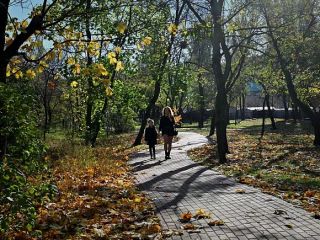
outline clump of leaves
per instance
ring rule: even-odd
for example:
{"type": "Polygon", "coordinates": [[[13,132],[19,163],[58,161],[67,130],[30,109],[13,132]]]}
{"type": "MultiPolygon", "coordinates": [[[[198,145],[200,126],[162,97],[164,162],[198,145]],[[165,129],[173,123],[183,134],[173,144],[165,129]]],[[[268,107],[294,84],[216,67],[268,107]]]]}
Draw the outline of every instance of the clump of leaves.
{"type": "Polygon", "coordinates": [[[161,227],[155,213],[155,209],[151,201],[143,194],[135,188],[134,178],[127,163],[129,154],[134,150],[127,147],[127,142],[131,136],[125,135],[124,139],[114,137],[104,143],[108,145],[99,146],[93,149],[89,147],[79,145],[69,151],[65,151],[66,155],[53,163],[53,177],[57,185],[59,193],[55,200],[39,206],[36,210],[36,221],[34,229],[12,234],[12,236],[24,234],[26,238],[30,237],[42,239],[59,239],[63,238],[74,239],[93,239],[97,238],[112,239],[129,239],[134,238],[147,239],[152,236],[161,235],[161,227]],[[34,235],[37,231],[38,236],[34,235]],[[78,156],[77,152],[82,154],[78,156]]]}

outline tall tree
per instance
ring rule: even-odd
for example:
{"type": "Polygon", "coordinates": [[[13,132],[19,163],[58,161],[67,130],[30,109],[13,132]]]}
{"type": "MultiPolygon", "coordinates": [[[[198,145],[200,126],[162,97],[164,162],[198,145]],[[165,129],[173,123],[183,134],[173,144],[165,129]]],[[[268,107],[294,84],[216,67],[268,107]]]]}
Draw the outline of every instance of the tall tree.
{"type": "MultiPolygon", "coordinates": [[[[279,65],[291,99],[294,104],[299,107],[308,118],[310,118],[314,131],[314,145],[320,146],[320,113],[316,110],[318,106],[313,106],[312,99],[303,98],[305,97],[298,93],[297,84],[300,76],[302,75],[309,80],[309,84],[303,86],[308,86],[307,89],[311,86],[315,86],[316,83],[312,83],[312,74],[305,75],[307,69],[311,69],[315,66],[319,66],[319,61],[313,62],[308,62],[311,64],[307,67],[300,61],[305,57],[296,51],[306,45],[312,39],[319,39],[319,35],[315,31],[318,26],[317,22],[314,17],[318,8],[319,2],[317,1],[308,1],[298,0],[293,2],[281,1],[282,2],[274,1],[270,2],[260,1],[260,9],[265,21],[267,28],[267,33],[269,37],[276,54],[279,65]],[[289,8],[290,10],[290,17],[286,14],[289,8]],[[280,26],[278,19],[282,19],[282,23],[280,26]]],[[[314,59],[311,52],[309,58],[314,59]]]]}
{"type": "Polygon", "coordinates": [[[205,13],[210,17],[211,22],[207,22],[199,12],[199,4],[195,4],[189,0],[185,0],[189,8],[202,25],[209,27],[212,32],[212,67],[217,93],[215,103],[215,116],[217,143],[219,162],[224,164],[227,160],[226,155],[229,151],[228,147],[227,134],[226,128],[228,123],[229,113],[228,94],[239,77],[244,64],[247,53],[247,50],[244,50],[243,45],[249,45],[251,39],[254,35],[254,28],[250,27],[246,28],[245,23],[249,23],[253,19],[249,19],[243,16],[243,13],[250,2],[244,1],[237,1],[237,3],[232,2],[231,4],[223,0],[219,0],[201,1],[202,4],[209,3],[204,9],[209,9],[209,13],[205,13]],[[235,19],[238,16],[241,22],[241,27],[237,26],[235,19]],[[233,7],[227,11],[225,9],[226,3],[233,7]]]}

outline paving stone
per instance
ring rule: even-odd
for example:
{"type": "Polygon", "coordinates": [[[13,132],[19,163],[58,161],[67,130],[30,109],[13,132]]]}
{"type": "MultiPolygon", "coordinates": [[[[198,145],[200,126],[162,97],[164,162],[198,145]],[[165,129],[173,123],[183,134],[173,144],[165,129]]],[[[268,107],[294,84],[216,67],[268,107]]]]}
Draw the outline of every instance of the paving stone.
{"type": "Polygon", "coordinates": [[[135,172],[138,187],[145,192],[154,200],[161,223],[166,228],[180,228],[181,224],[178,220],[181,213],[188,211],[192,213],[201,208],[212,213],[212,219],[222,219],[226,225],[209,227],[206,220],[193,222],[203,226],[201,233],[191,234],[186,232],[181,236],[174,236],[170,239],[189,240],[200,239],[229,240],[238,239],[242,240],[255,239],[302,239],[320,239],[320,221],[312,218],[310,214],[302,209],[275,197],[263,193],[258,189],[237,183],[233,180],[205,167],[199,165],[191,160],[187,155],[187,150],[207,144],[207,139],[199,134],[188,132],[179,132],[179,141],[173,144],[172,159],[164,161],[164,153],[161,146],[157,145],[157,160],[151,160],[147,151],[138,153],[129,161],[135,172]],[[292,219],[288,220],[273,213],[277,209],[285,210],[292,219]],[[247,189],[245,194],[234,193],[237,188],[247,189]],[[288,228],[284,224],[291,224],[293,228],[288,228]]]}

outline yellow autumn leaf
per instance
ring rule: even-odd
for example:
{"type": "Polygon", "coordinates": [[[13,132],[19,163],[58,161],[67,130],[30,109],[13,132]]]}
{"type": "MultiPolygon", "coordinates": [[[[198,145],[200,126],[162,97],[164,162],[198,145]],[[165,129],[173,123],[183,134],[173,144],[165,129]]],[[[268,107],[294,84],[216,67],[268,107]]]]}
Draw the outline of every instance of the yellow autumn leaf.
{"type": "Polygon", "coordinates": [[[35,47],[42,47],[43,46],[43,42],[41,41],[37,41],[35,42],[34,43],[35,47]]]}
{"type": "Polygon", "coordinates": [[[10,77],[11,75],[11,69],[10,65],[8,65],[6,71],[6,77],[10,77]]]}
{"type": "Polygon", "coordinates": [[[117,27],[117,31],[121,33],[122,34],[124,34],[125,30],[126,32],[127,27],[126,23],[122,22],[120,22],[117,27]]]}
{"type": "Polygon", "coordinates": [[[42,73],[44,71],[44,67],[41,65],[39,65],[36,70],[38,74],[39,73],[42,73]]]}
{"type": "Polygon", "coordinates": [[[140,197],[136,197],[134,200],[135,203],[140,203],[142,199],[140,197]]]}
{"type": "Polygon", "coordinates": [[[76,81],[72,81],[70,85],[71,87],[76,88],[78,86],[78,82],[76,81]]]}
{"type": "Polygon", "coordinates": [[[28,69],[25,74],[26,77],[30,79],[31,79],[35,78],[36,74],[33,70],[29,69],[28,69]]]}
{"type": "Polygon", "coordinates": [[[73,74],[80,74],[80,70],[81,70],[80,64],[76,63],[78,64],[75,64],[73,70],[72,69],[73,74]]]}
{"type": "Polygon", "coordinates": [[[40,65],[45,68],[49,66],[45,61],[40,61],[39,64],[40,65]]]}
{"type": "Polygon", "coordinates": [[[18,70],[20,71],[17,71],[14,75],[16,79],[22,78],[23,76],[23,75],[22,71],[18,70]]]}
{"type": "Polygon", "coordinates": [[[115,53],[120,54],[121,52],[121,48],[119,47],[117,47],[114,49],[115,53]]]}
{"type": "Polygon", "coordinates": [[[21,23],[21,28],[25,29],[26,28],[28,27],[28,21],[27,20],[23,20],[21,23]]]}
{"type": "Polygon", "coordinates": [[[116,53],[115,52],[111,52],[109,53],[108,53],[107,57],[108,57],[110,64],[113,65],[117,63],[116,53]]]}
{"type": "Polygon", "coordinates": [[[74,65],[75,63],[75,59],[73,58],[68,58],[67,60],[67,64],[70,65],[74,65]]]}
{"type": "Polygon", "coordinates": [[[147,46],[151,44],[152,42],[152,38],[150,37],[145,37],[142,41],[143,44],[147,46]]]}
{"type": "Polygon", "coordinates": [[[107,59],[116,58],[116,53],[114,52],[109,52],[107,56],[109,58],[107,59]]]}
{"type": "Polygon", "coordinates": [[[208,225],[211,226],[220,226],[225,224],[224,221],[220,220],[216,220],[209,222],[208,225]]]}
{"type": "Polygon", "coordinates": [[[98,75],[107,76],[109,74],[107,70],[105,68],[103,64],[96,64],[95,66],[95,70],[98,75]]]}
{"type": "Polygon", "coordinates": [[[178,27],[176,24],[172,23],[168,26],[168,28],[167,29],[169,33],[173,34],[174,35],[178,34],[177,33],[178,27]]]}
{"type": "Polygon", "coordinates": [[[210,218],[210,213],[208,213],[203,209],[197,209],[196,212],[195,217],[199,219],[200,218],[210,218]]]}
{"type": "Polygon", "coordinates": [[[58,59],[61,60],[62,60],[63,56],[63,52],[61,51],[59,51],[58,55],[58,59]]]}
{"type": "MultiPolygon", "coordinates": [[[[107,96],[112,96],[113,94],[113,92],[111,88],[109,87],[107,87],[105,91],[107,96]]],[[[117,182],[121,185],[122,185],[123,185],[123,181],[122,180],[122,184],[119,183],[120,182],[117,182]]]]}
{"type": "Polygon", "coordinates": [[[120,61],[118,61],[116,65],[116,69],[114,70],[118,71],[122,71],[124,68],[123,63],[120,61]]]}
{"type": "Polygon", "coordinates": [[[46,57],[47,60],[49,61],[53,61],[54,60],[56,55],[55,56],[55,52],[51,51],[51,53],[50,51],[46,57]]]}
{"type": "Polygon", "coordinates": [[[99,43],[97,42],[91,42],[88,44],[88,48],[87,50],[89,55],[93,55],[92,56],[100,54],[99,53],[99,43]]]}
{"type": "Polygon", "coordinates": [[[235,192],[241,194],[243,194],[247,191],[245,189],[239,188],[240,189],[236,189],[235,192]]]}

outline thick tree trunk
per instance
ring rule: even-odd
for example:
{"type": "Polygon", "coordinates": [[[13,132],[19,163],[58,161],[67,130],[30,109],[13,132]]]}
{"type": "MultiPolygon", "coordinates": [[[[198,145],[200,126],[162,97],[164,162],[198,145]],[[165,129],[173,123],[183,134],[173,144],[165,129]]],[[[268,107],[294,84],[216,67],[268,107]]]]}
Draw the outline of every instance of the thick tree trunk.
{"type": "Polygon", "coordinates": [[[273,111],[270,106],[270,98],[269,94],[266,94],[265,99],[266,104],[268,109],[268,114],[272,124],[272,129],[275,130],[276,128],[276,124],[274,118],[273,111]]]}
{"type": "Polygon", "coordinates": [[[223,163],[227,162],[226,155],[229,152],[228,147],[227,136],[226,132],[228,117],[228,107],[227,96],[224,92],[217,93],[216,100],[215,108],[216,112],[216,132],[218,149],[219,163],[223,163]]]}
{"type": "Polygon", "coordinates": [[[314,145],[316,146],[320,146],[320,112],[315,112],[315,116],[313,120],[312,119],[312,124],[314,128],[314,134],[315,136],[314,141],[314,145]]]}
{"type": "Polygon", "coordinates": [[[215,131],[215,120],[216,122],[215,117],[215,111],[213,108],[212,113],[210,128],[209,134],[208,136],[210,137],[214,135],[215,131]]]}

